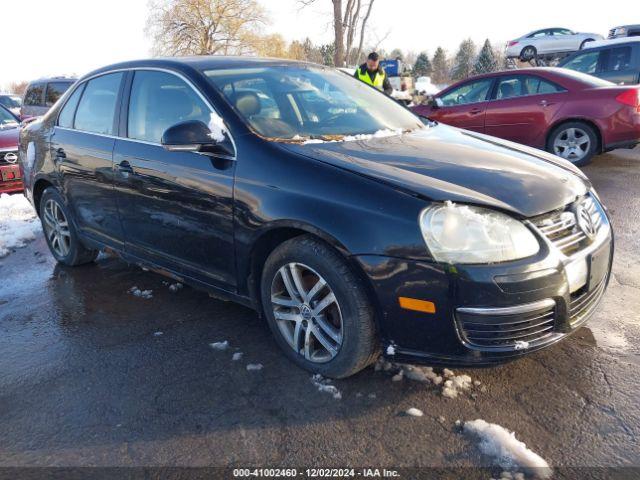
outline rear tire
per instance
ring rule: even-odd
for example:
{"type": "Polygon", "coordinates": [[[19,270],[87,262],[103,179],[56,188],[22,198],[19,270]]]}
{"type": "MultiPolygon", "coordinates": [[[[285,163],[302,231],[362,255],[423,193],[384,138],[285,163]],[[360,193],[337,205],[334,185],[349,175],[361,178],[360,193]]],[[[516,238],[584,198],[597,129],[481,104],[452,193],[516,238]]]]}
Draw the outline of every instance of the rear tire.
{"type": "Polygon", "coordinates": [[[343,378],[354,374],[372,363],[377,357],[380,349],[374,321],[374,311],[367,293],[360,280],[340,254],[319,239],[306,235],[286,241],[275,249],[266,261],[261,278],[261,303],[269,325],[279,345],[287,357],[304,369],[330,378],[343,378]]]}
{"type": "Polygon", "coordinates": [[[592,126],[584,122],[575,121],[573,122],[567,122],[555,127],[549,136],[547,144],[547,151],[561,157],[579,167],[585,166],[590,163],[599,150],[599,143],[597,134],[592,126]]]}
{"type": "Polygon", "coordinates": [[[54,187],[47,187],[41,196],[39,208],[41,222],[46,241],[53,256],[60,263],[70,266],[82,265],[94,261],[99,252],[95,250],[87,249],[81,242],[78,236],[72,216],[62,197],[54,187]]]}

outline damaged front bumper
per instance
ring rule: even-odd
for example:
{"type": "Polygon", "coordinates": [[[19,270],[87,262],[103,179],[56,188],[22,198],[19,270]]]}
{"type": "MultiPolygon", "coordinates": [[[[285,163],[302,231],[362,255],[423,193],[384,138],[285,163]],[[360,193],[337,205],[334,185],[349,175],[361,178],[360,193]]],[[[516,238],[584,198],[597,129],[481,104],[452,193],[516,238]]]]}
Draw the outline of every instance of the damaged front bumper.
{"type": "Polygon", "coordinates": [[[554,344],[574,332],[592,316],[604,294],[609,280],[613,256],[613,234],[605,210],[592,197],[594,218],[599,215],[596,234],[590,239],[576,234],[577,224],[571,225],[564,211],[555,212],[530,221],[530,226],[541,239],[541,251],[533,258],[490,265],[449,265],[396,258],[366,255],[354,257],[368,276],[378,301],[378,321],[386,355],[397,361],[428,364],[469,365],[489,365],[512,359],[554,344]],[[399,297],[407,297],[431,302],[435,307],[432,313],[411,311],[401,307],[399,297]],[[558,228],[567,226],[567,232],[560,232],[558,228]]]}

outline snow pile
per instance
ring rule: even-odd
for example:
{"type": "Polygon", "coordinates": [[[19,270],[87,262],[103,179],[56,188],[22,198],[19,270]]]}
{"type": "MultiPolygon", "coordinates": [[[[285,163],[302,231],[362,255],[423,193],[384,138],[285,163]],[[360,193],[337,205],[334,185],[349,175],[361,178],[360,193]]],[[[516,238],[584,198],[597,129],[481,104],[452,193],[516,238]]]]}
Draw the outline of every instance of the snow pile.
{"type": "Polygon", "coordinates": [[[381,357],[375,365],[375,371],[393,372],[392,381],[397,382],[401,381],[405,378],[414,381],[431,384],[441,387],[441,392],[444,397],[451,398],[457,398],[459,393],[469,391],[475,386],[477,387],[482,384],[478,381],[473,381],[469,375],[457,375],[452,371],[445,368],[440,375],[432,367],[401,364],[390,362],[381,357]]]}
{"type": "Polygon", "coordinates": [[[36,238],[36,234],[41,231],[41,226],[34,209],[25,197],[19,194],[12,195],[2,194],[0,197],[0,258],[8,255],[11,249],[24,247],[28,241],[32,241],[36,238]]]}
{"type": "Polygon", "coordinates": [[[232,359],[234,361],[238,361],[242,359],[243,355],[243,353],[241,352],[237,352],[233,354],[232,359]]]}
{"type": "Polygon", "coordinates": [[[526,341],[519,340],[515,342],[515,347],[514,345],[515,350],[524,350],[528,349],[530,344],[526,341]]]}
{"type": "Polygon", "coordinates": [[[173,293],[175,293],[184,287],[183,286],[181,283],[177,282],[178,283],[170,284],[168,288],[173,293]]]}
{"type": "Polygon", "coordinates": [[[161,331],[157,331],[152,334],[155,336],[162,336],[163,334],[163,332],[161,331]]]}
{"type": "Polygon", "coordinates": [[[448,379],[444,383],[442,391],[442,396],[449,398],[457,398],[459,390],[460,391],[470,390],[472,384],[472,380],[470,376],[466,375],[462,375],[456,376],[450,369],[444,369],[443,372],[444,377],[448,379]]]}
{"type": "Polygon", "coordinates": [[[407,416],[418,417],[422,417],[424,414],[420,409],[414,408],[412,407],[405,411],[405,413],[407,416]]]}
{"type": "Polygon", "coordinates": [[[210,115],[210,119],[208,124],[209,130],[212,132],[208,135],[217,142],[223,142],[225,139],[225,135],[227,132],[227,130],[223,120],[220,116],[213,112],[210,115]]]}
{"type": "Polygon", "coordinates": [[[225,341],[217,342],[210,343],[210,347],[214,349],[214,350],[223,351],[229,348],[229,343],[226,339],[225,341]]]}
{"type": "Polygon", "coordinates": [[[151,290],[141,290],[136,286],[134,286],[130,288],[128,292],[133,295],[140,298],[149,299],[153,298],[153,291],[151,290]]]}
{"type": "Polygon", "coordinates": [[[536,477],[541,478],[550,478],[553,473],[547,462],[537,454],[527,448],[524,443],[516,439],[514,432],[510,432],[501,426],[496,424],[489,423],[481,419],[464,422],[463,432],[478,436],[480,440],[479,448],[484,454],[495,458],[497,462],[502,468],[511,469],[521,467],[527,470],[536,477]]]}
{"type": "Polygon", "coordinates": [[[321,374],[316,374],[311,377],[311,382],[315,385],[319,392],[328,393],[332,395],[334,399],[338,400],[342,398],[342,394],[335,386],[331,384],[331,380],[324,378],[321,374]]]}
{"type": "Polygon", "coordinates": [[[246,366],[246,370],[249,371],[259,371],[263,369],[263,365],[259,363],[255,364],[247,364],[246,366]]]}

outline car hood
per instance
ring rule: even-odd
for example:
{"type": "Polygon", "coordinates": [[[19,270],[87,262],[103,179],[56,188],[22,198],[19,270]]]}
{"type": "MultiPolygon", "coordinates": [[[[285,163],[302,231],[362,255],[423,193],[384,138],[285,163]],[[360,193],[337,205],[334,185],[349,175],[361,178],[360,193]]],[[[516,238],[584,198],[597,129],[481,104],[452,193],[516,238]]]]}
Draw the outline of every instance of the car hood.
{"type": "Polygon", "coordinates": [[[15,127],[17,128],[0,129],[0,149],[13,148],[14,146],[17,150],[19,135],[19,128],[15,127]]]}
{"type": "Polygon", "coordinates": [[[578,169],[568,162],[545,152],[488,136],[442,125],[438,125],[403,135],[354,141],[296,144],[282,144],[288,150],[383,182],[429,200],[477,204],[508,211],[522,217],[529,217],[548,212],[566,205],[587,192],[590,187],[589,181],[578,169]]]}

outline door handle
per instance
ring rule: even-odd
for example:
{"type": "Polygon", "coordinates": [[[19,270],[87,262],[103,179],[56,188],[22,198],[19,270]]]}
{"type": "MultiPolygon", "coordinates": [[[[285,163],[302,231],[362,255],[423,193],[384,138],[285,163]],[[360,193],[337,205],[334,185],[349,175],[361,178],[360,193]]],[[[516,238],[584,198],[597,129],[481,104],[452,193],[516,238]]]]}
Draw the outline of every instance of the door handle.
{"type": "Polygon", "coordinates": [[[475,115],[480,113],[484,110],[477,108],[473,108],[469,113],[473,115],[475,115]]]}
{"type": "Polygon", "coordinates": [[[549,102],[546,100],[541,100],[539,104],[544,107],[546,107],[554,104],[552,103],[554,102],[549,102]]]}

